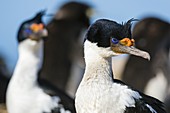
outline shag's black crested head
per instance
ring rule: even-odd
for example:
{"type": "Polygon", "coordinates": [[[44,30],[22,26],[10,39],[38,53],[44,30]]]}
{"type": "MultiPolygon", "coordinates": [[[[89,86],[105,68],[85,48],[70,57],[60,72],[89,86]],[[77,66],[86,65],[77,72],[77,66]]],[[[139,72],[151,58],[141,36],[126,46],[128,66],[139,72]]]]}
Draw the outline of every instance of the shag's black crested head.
{"type": "Polygon", "coordinates": [[[43,23],[42,20],[42,18],[45,14],[46,10],[41,10],[43,11],[38,12],[34,18],[31,20],[37,23],[43,23]]]}
{"type": "Polygon", "coordinates": [[[35,38],[35,37],[39,38],[37,37],[48,35],[44,32],[42,32],[45,28],[45,27],[42,21],[42,18],[45,13],[45,10],[44,10],[39,12],[31,19],[27,20],[22,23],[19,29],[17,36],[18,42],[20,42],[28,38],[36,39],[35,38]]]}
{"type": "Polygon", "coordinates": [[[120,40],[127,37],[130,38],[131,38],[131,22],[135,20],[133,19],[131,19],[126,22],[127,23],[121,24],[117,23],[117,22],[105,19],[100,19],[95,22],[95,23],[90,26],[86,35],[86,39],[92,42],[93,43],[98,43],[96,44],[100,47],[109,47],[110,45],[110,41],[113,37],[114,38],[118,40],[120,40]]]}

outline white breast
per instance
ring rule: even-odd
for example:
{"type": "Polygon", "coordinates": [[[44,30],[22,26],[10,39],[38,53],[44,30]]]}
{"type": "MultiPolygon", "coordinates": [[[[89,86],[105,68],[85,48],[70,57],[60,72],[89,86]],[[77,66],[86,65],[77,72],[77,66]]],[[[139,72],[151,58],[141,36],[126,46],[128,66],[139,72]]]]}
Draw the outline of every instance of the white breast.
{"type": "Polygon", "coordinates": [[[8,95],[8,100],[7,105],[8,103],[8,112],[11,113],[41,113],[45,111],[47,112],[51,112],[51,109],[58,106],[59,98],[55,97],[57,98],[53,100],[50,96],[44,93],[40,88],[36,87],[35,87],[32,89],[28,89],[22,90],[18,88],[15,87],[14,90],[9,90],[8,95]],[[11,94],[13,95],[10,95],[11,94]]]}
{"type": "Polygon", "coordinates": [[[77,113],[123,113],[126,107],[135,107],[135,103],[134,98],[141,98],[139,94],[138,93],[127,88],[127,86],[124,86],[116,83],[100,84],[100,82],[95,82],[96,81],[87,84],[81,83],[81,84],[78,89],[76,94],[76,98],[75,102],[77,113]]]}

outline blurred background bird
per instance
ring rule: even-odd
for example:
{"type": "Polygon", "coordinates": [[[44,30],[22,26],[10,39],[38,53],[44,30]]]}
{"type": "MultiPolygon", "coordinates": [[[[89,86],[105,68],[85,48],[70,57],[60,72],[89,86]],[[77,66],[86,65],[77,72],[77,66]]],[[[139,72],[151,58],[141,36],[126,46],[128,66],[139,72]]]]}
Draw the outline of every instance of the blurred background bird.
{"type": "Polygon", "coordinates": [[[136,41],[136,47],[140,49],[145,50],[149,52],[151,56],[151,60],[152,61],[148,62],[142,59],[138,59],[138,58],[134,56],[130,56],[126,63],[125,68],[122,74],[122,80],[134,87],[147,94],[155,97],[161,100],[162,101],[164,101],[167,108],[168,110],[170,105],[168,101],[170,100],[170,25],[169,23],[158,18],[153,17],[149,17],[143,19],[137,23],[134,27],[133,32],[133,37],[136,41]]]}
{"type": "Polygon", "coordinates": [[[38,73],[42,66],[43,58],[44,41],[43,38],[48,36],[48,32],[44,24],[43,23],[42,18],[45,14],[45,11],[39,11],[33,18],[23,22],[20,27],[18,33],[17,37],[19,42],[18,49],[19,56],[17,64],[12,77],[11,78],[7,88],[6,100],[7,109],[9,113],[27,113],[25,112],[32,113],[42,113],[46,112],[57,113],[68,113],[72,112],[74,113],[74,103],[73,99],[72,99],[61,91],[56,89],[57,90],[53,90],[53,87],[51,87],[46,83],[43,82],[45,81],[38,80],[38,73]]]}
{"type": "Polygon", "coordinates": [[[59,8],[59,9],[47,26],[49,33],[48,40],[45,42],[44,63],[40,73],[41,78],[46,80],[54,86],[64,91],[65,91],[73,97],[74,97],[75,91],[83,74],[84,70],[83,48],[84,32],[88,27],[90,24],[90,17],[92,13],[92,8],[91,6],[84,3],[74,2],[68,2],[59,8]]]}

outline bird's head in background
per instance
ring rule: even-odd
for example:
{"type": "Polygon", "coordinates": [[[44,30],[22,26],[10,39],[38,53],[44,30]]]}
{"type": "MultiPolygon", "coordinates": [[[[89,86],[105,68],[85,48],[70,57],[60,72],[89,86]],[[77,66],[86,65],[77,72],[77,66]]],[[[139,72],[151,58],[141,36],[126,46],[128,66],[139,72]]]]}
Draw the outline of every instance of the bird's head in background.
{"type": "Polygon", "coordinates": [[[93,47],[93,50],[95,47],[95,51],[96,51],[103,57],[109,57],[121,54],[130,54],[142,57],[148,59],[150,59],[150,57],[148,53],[140,50],[134,47],[135,43],[135,40],[132,38],[131,33],[131,29],[132,21],[134,21],[134,19],[130,19],[130,20],[123,24],[120,24],[114,21],[109,20],[105,19],[100,19],[90,26],[86,35],[85,47],[87,44],[89,49],[90,48],[93,47]],[[89,46],[89,44],[93,45],[94,46],[89,46]]]}
{"type": "Polygon", "coordinates": [[[56,14],[55,19],[60,20],[65,20],[74,21],[81,22],[87,26],[88,28],[90,21],[89,23],[89,18],[91,17],[93,13],[93,9],[90,5],[82,3],[76,2],[69,2],[65,4],[59,9],[58,13],[57,11],[57,16],[56,14]]]}
{"type": "Polygon", "coordinates": [[[18,32],[18,42],[21,42],[26,39],[29,39],[37,41],[43,38],[43,37],[47,37],[48,33],[46,28],[43,22],[42,23],[42,18],[45,13],[45,9],[44,11],[41,11],[36,14],[36,16],[31,19],[26,21],[22,23],[20,28],[18,32]]]}

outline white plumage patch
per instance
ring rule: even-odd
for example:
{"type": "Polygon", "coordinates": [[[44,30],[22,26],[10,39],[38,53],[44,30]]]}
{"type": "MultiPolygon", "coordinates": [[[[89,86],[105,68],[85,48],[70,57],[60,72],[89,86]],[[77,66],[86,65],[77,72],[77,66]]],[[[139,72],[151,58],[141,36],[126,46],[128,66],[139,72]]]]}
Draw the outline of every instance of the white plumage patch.
{"type": "Polygon", "coordinates": [[[150,95],[159,99],[162,101],[164,101],[168,92],[167,91],[168,83],[167,79],[166,79],[164,74],[162,70],[158,70],[156,74],[156,76],[149,80],[149,81],[146,86],[145,91],[146,94],[150,95]]]}

